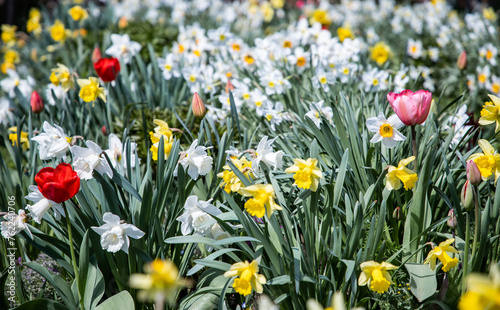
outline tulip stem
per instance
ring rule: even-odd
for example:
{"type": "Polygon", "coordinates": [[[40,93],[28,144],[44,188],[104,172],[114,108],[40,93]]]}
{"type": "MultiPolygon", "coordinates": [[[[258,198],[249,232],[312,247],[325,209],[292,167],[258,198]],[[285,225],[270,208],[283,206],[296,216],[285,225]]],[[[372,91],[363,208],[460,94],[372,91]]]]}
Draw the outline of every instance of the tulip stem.
{"type": "Polygon", "coordinates": [[[78,267],[76,264],[76,257],[74,249],[73,239],[71,225],[69,218],[69,215],[65,202],[63,202],[62,205],[65,213],[69,240],[71,256],[72,265],[74,270],[74,278],[76,282],[77,286],[78,295],[81,307],[82,310],[84,309],[83,298],[82,300],[81,296],[78,283],[79,282],[79,278],[78,267]]]}
{"type": "Polygon", "coordinates": [[[477,241],[479,234],[480,214],[479,209],[479,187],[477,186],[472,186],[475,190],[475,230],[474,234],[473,247],[472,255],[473,259],[476,251],[477,244],[477,241]]]}
{"type": "Polygon", "coordinates": [[[469,214],[470,213],[466,212],[466,234],[465,238],[464,257],[463,265],[462,282],[462,294],[465,293],[466,287],[466,283],[465,279],[467,275],[468,271],[468,258],[470,239],[470,219],[469,214]]]}
{"type": "Polygon", "coordinates": [[[414,169],[417,174],[418,172],[418,153],[417,146],[416,129],[416,125],[412,125],[411,127],[412,141],[413,153],[415,158],[414,163],[414,169]]]}

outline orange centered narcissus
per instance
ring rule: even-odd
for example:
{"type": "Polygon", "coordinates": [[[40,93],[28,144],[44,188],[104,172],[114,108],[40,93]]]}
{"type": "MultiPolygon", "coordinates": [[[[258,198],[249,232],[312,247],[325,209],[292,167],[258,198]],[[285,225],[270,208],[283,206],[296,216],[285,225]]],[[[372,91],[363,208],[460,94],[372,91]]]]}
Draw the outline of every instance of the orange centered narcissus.
{"type": "Polygon", "coordinates": [[[382,137],[392,137],[393,133],[393,129],[391,125],[389,124],[382,124],[384,125],[380,126],[379,132],[382,137]]]}

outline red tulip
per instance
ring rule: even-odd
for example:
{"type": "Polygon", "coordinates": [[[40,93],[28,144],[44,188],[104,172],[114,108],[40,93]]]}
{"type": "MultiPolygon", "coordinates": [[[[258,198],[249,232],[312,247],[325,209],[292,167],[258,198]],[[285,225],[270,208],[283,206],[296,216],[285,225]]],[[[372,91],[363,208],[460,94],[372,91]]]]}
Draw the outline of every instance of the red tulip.
{"type": "Polygon", "coordinates": [[[420,90],[414,93],[410,90],[404,90],[398,94],[391,92],[386,96],[393,109],[403,123],[408,126],[412,126],[418,124],[422,124],[427,119],[431,105],[432,99],[432,93],[425,90],[420,90]]]}
{"type": "Polygon", "coordinates": [[[102,58],[98,60],[98,61],[94,63],[94,67],[99,77],[105,82],[110,82],[115,80],[118,73],[119,73],[120,69],[120,64],[118,60],[118,59],[112,57],[110,58],[102,58]]]}
{"type": "Polygon", "coordinates": [[[44,104],[40,96],[37,91],[33,91],[30,99],[30,103],[32,112],[37,114],[42,112],[44,109],[44,104]]]}
{"type": "Polygon", "coordinates": [[[77,194],[80,188],[80,179],[77,174],[72,168],[71,165],[64,163],[60,163],[55,169],[51,167],[47,167],[40,170],[35,177],[35,180],[42,195],[46,198],[57,203],[61,203],[71,198],[77,194]]]}

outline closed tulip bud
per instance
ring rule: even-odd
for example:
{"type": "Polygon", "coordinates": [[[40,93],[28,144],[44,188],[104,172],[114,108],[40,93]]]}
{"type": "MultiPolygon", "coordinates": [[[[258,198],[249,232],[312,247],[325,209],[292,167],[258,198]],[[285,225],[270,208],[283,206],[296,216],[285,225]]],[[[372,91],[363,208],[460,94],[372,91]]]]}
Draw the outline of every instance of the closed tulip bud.
{"type": "Polygon", "coordinates": [[[31,96],[30,103],[32,112],[37,114],[42,112],[44,109],[44,104],[40,96],[37,91],[33,91],[31,96]]]}
{"type": "Polygon", "coordinates": [[[207,112],[207,110],[204,104],[199,95],[195,92],[192,101],[192,110],[194,115],[199,118],[203,118],[207,112]]]}
{"type": "Polygon", "coordinates": [[[448,214],[449,218],[450,217],[447,221],[447,225],[451,228],[456,228],[457,224],[457,221],[454,210],[452,209],[451,209],[448,214]]]}
{"type": "Polygon", "coordinates": [[[399,221],[401,218],[401,211],[400,207],[396,207],[396,209],[394,209],[393,214],[393,218],[399,221]]]}
{"type": "Polygon", "coordinates": [[[118,24],[119,28],[122,29],[128,26],[128,22],[127,18],[123,17],[121,17],[118,24]]]}
{"type": "Polygon", "coordinates": [[[228,79],[225,90],[226,93],[229,93],[229,90],[233,91],[235,88],[229,79],[228,79]]]}
{"type": "Polygon", "coordinates": [[[457,60],[457,65],[458,69],[463,70],[466,68],[467,64],[467,55],[465,51],[462,51],[462,52],[459,56],[457,60]]]}
{"type": "Polygon", "coordinates": [[[468,179],[464,185],[461,192],[461,201],[463,205],[464,208],[468,211],[472,210],[473,208],[474,203],[473,194],[473,187],[470,183],[468,179]]]}
{"type": "Polygon", "coordinates": [[[102,57],[101,52],[99,48],[99,47],[96,46],[93,51],[92,54],[92,55],[91,59],[93,63],[94,63],[101,59],[102,57]]]}
{"type": "Polygon", "coordinates": [[[474,161],[470,159],[467,163],[466,170],[467,178],[473,186],[474,185],[478,185],[481,181],[482,179],[480,171],[478,167],[474,161]]]}

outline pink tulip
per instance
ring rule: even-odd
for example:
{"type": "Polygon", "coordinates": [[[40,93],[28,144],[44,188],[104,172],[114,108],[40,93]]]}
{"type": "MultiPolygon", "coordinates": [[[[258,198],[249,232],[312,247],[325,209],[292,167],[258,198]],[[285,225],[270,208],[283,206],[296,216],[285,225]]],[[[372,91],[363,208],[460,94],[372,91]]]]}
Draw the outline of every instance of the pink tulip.
{"type": "Polygon", "coordinates": [[[30,103],[32,112],[37,114],[42,112],[44,109],[44,104],[40,96],[37,91],[33,91],[30,99],[30,103]]]}
{"type": "Polygon", "coordinates": [[[411,126],[425,122],[429,113],[432,100],[432,93],[425,90],[419,90],[415,93],[410,90],[404,90],[398,94],[391,92],[386,96],[394,111],[405,125],[411,126]]]}

